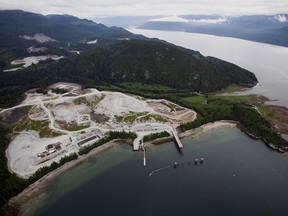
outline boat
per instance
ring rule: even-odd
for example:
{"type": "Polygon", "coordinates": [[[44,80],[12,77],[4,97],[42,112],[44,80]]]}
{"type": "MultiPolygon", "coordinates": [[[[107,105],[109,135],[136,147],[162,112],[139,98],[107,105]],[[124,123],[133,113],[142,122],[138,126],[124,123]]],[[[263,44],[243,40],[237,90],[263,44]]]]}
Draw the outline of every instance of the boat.
{"type": "Polygon", "coordinates": [[[198,159],[195,159],[194,163],[197,164],[198,163],[198,159]]]}
{"type": "Polygon", "coordinates": [[[178,164],[177,162],[174,162],[174,168],[176,168],[178,164]]]}
{"type": "Polygon", "coordinates": [[[201,158],[200,163],[203,164],[204,162],[204,158],[201,158]]]}

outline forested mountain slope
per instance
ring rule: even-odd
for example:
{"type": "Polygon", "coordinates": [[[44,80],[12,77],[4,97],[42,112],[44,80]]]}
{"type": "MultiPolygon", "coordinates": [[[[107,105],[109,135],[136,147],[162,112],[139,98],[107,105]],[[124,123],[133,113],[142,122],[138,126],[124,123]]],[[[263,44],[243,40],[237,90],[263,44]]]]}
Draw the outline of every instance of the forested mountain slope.
{"type": "Polygon", "coordinates": [[[21,89],[37,88],[61,81],[74,82],[91,86],[100,85],[104,83],[114,84],[125,82],[138,82],[152,84],[160,84],[166,86],[198,92],[210,92],[222,89],[232,84],[252,86],[256,84],[257,80],[254,74],[233,64],[211,57],[204,57],[198,52],[178,47],[164,42],[137,40],[132,40],[128,41],[122,41],[112,45],[102,47],[98,47],[93,50],[83,54],[69,57],[58,62],[54,62],[47,65],[41,64],[19,72],[0,73],[1,92],[4,97],[4,91],[12,88],[21,89]]]}
{"type": "Polygon", "coordinates": [[[94,41],[103,44],[108,44],[121,39],[132,38],[145,38],[133,34],[121,28],[105,26],[86,19],[82,19],[68,15],[50,15],[46,16],[39,14],[32,13],[19,10],[0,10],[0,63],[0,69],[11,69],[10,63],[14,60],[27,57],[33,55],[43,55],[47,54],[62,55],[66,56],[71,55],[71,51],[77,51],[82,52],[90,49],[92,45],[87,45],[87,42],[94,41]],[[31,50],[35,50],[32,53],[31,50]]]}
{"type": "Polygon", "coordinates": [[[6,107],[19,102],[24,91],[33,88],[43,88],[58,81],[77,82],[85,86],[112,85],[127,82],[139,82],[149,84],[156,84],[194,92],[210,92],[222,89],[232,84],[250,86],[256,85],[257,80],[254,74],[233,64],[211,57],[205,57],[198,52],[186,49],[155,39],[148,39],[142,36],[135,35],[123,29],[115,27],[109,28],[101,24],[97,24],[92,21],[67,15],[51,15],[47,16],[21,11],[0,11],[0,38],[3,42],[0,46],[0,107],[6,107]],[[14,66],[10,62],[16,58],[40,55],[45,54],[56,54],[65,57],[58,61],[44,61],[16,71],[9,70],[4,73],[3,69],[14,66]],[[28,35],[32,36],[41,32],[47,42],[42,43],[32,38],[24,38],[19,36],[28,35]],[[28,53],[27,50],[32,47],[45,46],[46,50],[34,53],[28,53]],[[92,44],[86,42],[90,40],[95,40],[92,44]]]}
{"type": "Polygon", "coordinates": [[[68,76],[72,74],[79,75],[81,74],[81,78],[90,77],[91,81],[104,81],[112,83],[127,82],[132,82],[155,83],[177,88],[188,89],[199,92],[210,92],[224,88],[233,83],[234,84],[254,85],[257,80],[253,74],[233,64],[211,57],[205,57],[198,52],[178,47],[173,45],[155,41],[132,40],[123,42],[107,47],[98,49],[72,60],[67,64],[63,65],[60,73],[64,73],[68,76]]]}

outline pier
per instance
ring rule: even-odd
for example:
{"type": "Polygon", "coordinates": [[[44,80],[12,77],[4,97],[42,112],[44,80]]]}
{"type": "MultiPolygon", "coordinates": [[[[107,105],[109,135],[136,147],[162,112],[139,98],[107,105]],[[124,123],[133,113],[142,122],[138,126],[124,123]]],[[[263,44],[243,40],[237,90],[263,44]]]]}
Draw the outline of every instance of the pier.
{"type": "Polygon", "coordinates": [[[173,126],[171,132],[172,130],[172,132],[178,147],[180,150],[181,151],[182,151],[184,146],[183,145],[179,138],[177,133],[174,127],[173,126]]]}
{"type": "Polygon", "coordinates": [[[133,142],[133,149],[134,151],[138,151],[140,146],[141,146],[143,141],[142,140],[144,136],[149,134],[154,133],[165,131],[169,132],[170,135],[173,135],[178,147],[181,152],[183,148],[184,147],[178,136],[178,134],[176,130],[172,125],[168,125],[156,123],[152,123],[150,124],[140,124],[133,126],[132,131],[136,132],[137,136],[137,137],[133,142]]]}
{"type": "Polygon", "coordinates": [[[142,139],[142,148],[144,152],[143,159],[143,165],[145,168],[146,164],[146,152],[143,141],[143,137],[142,139]]]}

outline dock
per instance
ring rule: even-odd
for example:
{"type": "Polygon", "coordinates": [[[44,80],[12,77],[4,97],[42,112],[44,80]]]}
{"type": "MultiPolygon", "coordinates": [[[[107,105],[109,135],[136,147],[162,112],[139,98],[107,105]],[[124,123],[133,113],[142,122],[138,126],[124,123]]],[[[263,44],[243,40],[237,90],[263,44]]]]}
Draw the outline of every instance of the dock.
{"type": "Polygon", "coordinates": [[[142,148],[144,152],[143,159],[143,166],[146,167],[146,152],[143,141],[143,137],[142,140],[142,148]]]}
{"type": "Polygon", "coordinates": [[[172,132],[178,147],[180,150],[181,151],[182,151],[184,146],[183,145],[179,138],[177,133],[174,127],[172,127],[172,132]]]}

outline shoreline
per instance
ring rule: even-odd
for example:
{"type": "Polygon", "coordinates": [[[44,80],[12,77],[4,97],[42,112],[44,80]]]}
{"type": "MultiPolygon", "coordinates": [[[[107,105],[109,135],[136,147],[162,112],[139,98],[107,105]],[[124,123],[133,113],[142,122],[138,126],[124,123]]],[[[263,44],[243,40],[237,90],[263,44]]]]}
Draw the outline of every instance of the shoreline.
{"type": "Polygon", "coordinates": [[[67,171],[86,160],[90,159],[90,158],[99,154],[107,150],[120,144],[121,142],[118,140],[113,140],[96,148],[91,151],[87,154],[79,156],[79,158],[75,160],[71,161],[56,169],[46,175],[32,184],[30,185],[24,190],[16,196],[11,198],[7,204],[7,208],[9,212],[12,215],[22,215],[26,209],[30,207],[32,205],[35,198],[36,197],[41,194],[43,189],[49,181],[53,180],[56,177],[67,171]]]}
{"type": "MultiPolygon", "coordinates": [[[[122,143],[122,140],[113,140],[96,148],[91,151],[87,154],[81,156],[77,159],[69,162],[65,164],[57,169],[49,173],[29,186],[23,191],[16,196],[10,199],[8,203],[7,208],[10,212],[14,212],[10,215],[22,215],[26,209],[30,207],[35,199],[35,197],[39,196],[42,192],[47,183],[52,180],[56,177],[67,171],[86,160],[103,152],[122,143]]],[[[206,132],[212,129],[227,126],[233,127],[237,127],[237,123],[232,121],[224,120],[208,123],[197,128],[186,131],[178,134],[180,139],[189,137],[193,135],[198,135],[206,132]]],[[[174,140],[174,137],[164,137],[145,143],[148,148],[153,147],[157,145],[163,144],[174,140]]],[[[127,143],[129,146],[129,141],[127,143]]]]}
{"type": "Polygon", "coordinates": [[[210,130],[221,127],[225,126],[236,127],[237,127],[237,123],[233,121],[225,120],[220,120],[222,121],[217,121],[208,123],[194,129],[188,130],[179,134],[179,137],[180,139],[188,137],[194,135],[204,133],[210,130]]]}
{"type": "MultiPolygon", "coordinates": [[[[194,129],[188,130],[184,132],[179,133],[178,135],[180,139],[189,137],[195,135],[201,134],[213,129],[225,126],[236,127],[237,127],[237,123],[232,121],[226,120],[222,120],[220,121],[212,122],[202,125],[199,127],[194,129]]],[[[156,139],[152,141],[147,142],[144,144],[149,146],[151,145],[155,145],[154,146],[163,144],[174,140],[174,137],[172,136],[168,136],[170,137],[165,137],[156,139]]]]}

